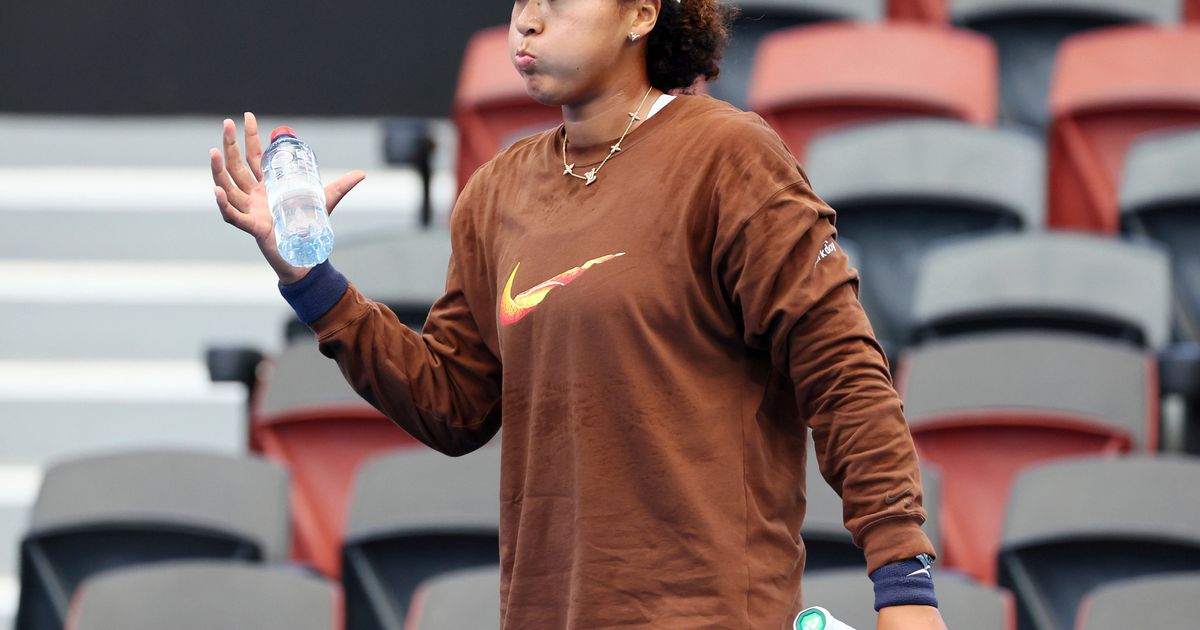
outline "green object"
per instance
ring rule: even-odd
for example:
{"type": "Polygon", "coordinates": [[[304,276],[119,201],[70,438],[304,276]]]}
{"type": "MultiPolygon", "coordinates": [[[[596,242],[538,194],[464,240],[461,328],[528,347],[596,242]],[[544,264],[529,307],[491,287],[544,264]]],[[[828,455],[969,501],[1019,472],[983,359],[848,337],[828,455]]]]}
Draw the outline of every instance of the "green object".
{"type": "Polygon", "coordinates": [[[814,606],[805,609],[798,614],[794,621],[793,626],[793,630],[855,630],[832,616],[828,610],[818,606],[814,606]]]}
{"type": "Polygon", "coordinates": [[[823,613],[818,609],[811,609],[800,614],[796,620],[794,626],[794,630],[825,630],[826,624],[826,619],[823,613]]]}

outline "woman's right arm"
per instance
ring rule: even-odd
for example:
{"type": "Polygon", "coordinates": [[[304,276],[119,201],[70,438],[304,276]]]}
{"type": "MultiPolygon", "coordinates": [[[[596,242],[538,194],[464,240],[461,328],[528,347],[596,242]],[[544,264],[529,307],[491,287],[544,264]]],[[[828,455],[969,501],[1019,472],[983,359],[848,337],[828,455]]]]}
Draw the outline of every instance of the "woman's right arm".
{"type": "MultiPolygon", "coordinates": [[[[390,309],[365,297],[327,261],[309,270],[288,265],[277,252],[260,166],[262,151],[254,116],[246,114],[246,163],[242,162],[233,123],[225,120],[223,132],[224,152],[213,149],[210,156],[218,206],[225,221],[254,236],[261,252],[280,278],[279,289],[300,318],[316,333],[321,353],[335,360],[350,385],[368,402],[422,442],[449,455],[463,455],[485,444],[500,429],[500,362],[485,342],[469,305],[463,279],[482,272],[474,237],[459,211],[451,228],[452,250],[444,295],[433,305],[422,333],[418,334],[401,323],[390,309]]],[[[358,170],[333,181],[325,190],[329,212],[365,176],[358,170]]]]}

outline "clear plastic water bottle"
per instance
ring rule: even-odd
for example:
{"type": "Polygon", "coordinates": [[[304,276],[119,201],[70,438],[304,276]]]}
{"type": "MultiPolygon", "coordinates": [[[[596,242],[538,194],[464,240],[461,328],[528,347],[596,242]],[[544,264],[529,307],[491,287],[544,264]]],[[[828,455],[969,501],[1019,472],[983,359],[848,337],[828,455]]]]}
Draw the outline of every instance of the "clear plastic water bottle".
{"type": "Polygon", "coordinates": [[[279,127],[271,132],[271,142],[262,159],[262,166],[269,206],[273,215],[276,245],[284,260],[296,267],[312,267],[326,260],[333,249],[334,237],[326,209],[326,200],[315,155],[310,146],[298,139],[291,127],[279,127]]]}

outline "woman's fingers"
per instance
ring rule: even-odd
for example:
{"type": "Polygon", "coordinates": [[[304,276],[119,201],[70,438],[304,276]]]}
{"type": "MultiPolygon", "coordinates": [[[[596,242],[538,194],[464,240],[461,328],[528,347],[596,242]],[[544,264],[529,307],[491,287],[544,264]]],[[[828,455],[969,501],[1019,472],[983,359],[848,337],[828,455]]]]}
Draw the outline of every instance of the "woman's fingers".
{"type": "Polygon", "coordinates": [[[231,182],[228,174],[223,163],[221,154],[216,148],[210,149],[210,165],[212,172],[214,183],[218,186],[226,193],[226,197],[232,204],[238,208],[244,208],[248,202],[249,197],[231,182]]]}
{"type": "Polygon", "coordinates": [[[342,176],[324,188],[327,205],[327,212],[331,213],[340,201],[352,188],[365,179],[366,175],[362,170],[355,170],[342,176]]]}
{"type": "Polygon", "coordinates": [[[226,167],[234,182],[243,192],[249,192],[257,181],[247,167],[241,156],[236,139],[236,126],[231,119],[225,119],[223,123],[223,139],[226,167]]]}
{"type": "Polygon", "coordinates": [[[246,150],[247,154],[246,156],[249,167],[255,179],[260,182],[263,178],[263,172],[261,166],[261,161],[263,153],[262,145],[258,130],[256,117],[250,112],[245,112],[244,117],[244,126],[246,150]]]}
{"type": "Polygon", "coordinates": [[[228,198],[224,189],[218,186],[213,188],[219,210],[226,222],[248,233],[252,233],[251,226],[252,218],[248,215],[243,213],[229,203],[228,198]]]}

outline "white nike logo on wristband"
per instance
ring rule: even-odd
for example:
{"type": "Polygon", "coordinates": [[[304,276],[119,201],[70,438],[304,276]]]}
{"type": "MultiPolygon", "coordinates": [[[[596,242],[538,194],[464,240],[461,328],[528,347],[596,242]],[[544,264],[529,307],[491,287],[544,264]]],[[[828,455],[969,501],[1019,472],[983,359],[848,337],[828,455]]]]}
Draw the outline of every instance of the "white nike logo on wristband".
{"type": "Polygon", "coordinates": [[[928,568],[922,568],[922,569],[912,572],[905,577],[911,577],[923,573],[927,577],[932,578],[931,574],[928,568]]]}

